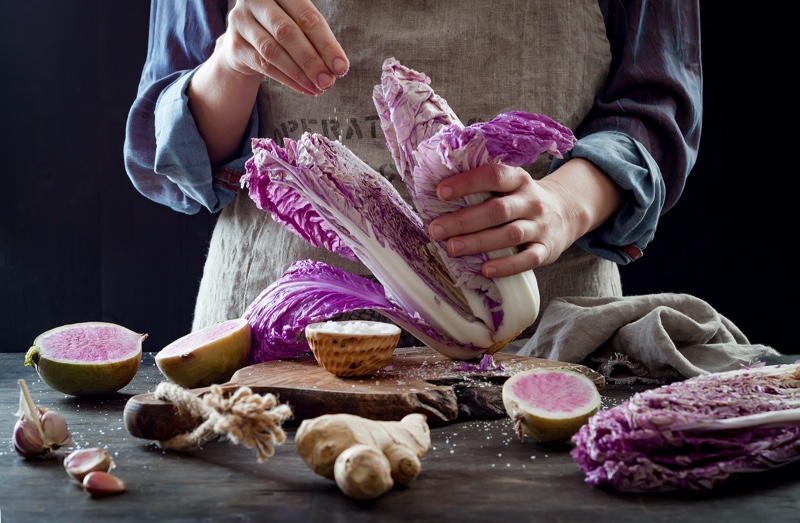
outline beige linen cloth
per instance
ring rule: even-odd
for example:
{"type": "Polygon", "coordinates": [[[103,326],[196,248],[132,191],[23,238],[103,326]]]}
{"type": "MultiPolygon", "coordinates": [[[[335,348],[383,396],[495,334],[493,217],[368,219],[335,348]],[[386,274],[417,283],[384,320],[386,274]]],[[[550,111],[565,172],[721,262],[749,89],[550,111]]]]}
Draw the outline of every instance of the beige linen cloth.
{"type": "Polygon", "coordinates": [[[688,294],[663,293],[658,294],[618,297],[563,297],[552,300],[541,316],[538,329],[531,338],[518,340],[504,352],[516,352],[521,355],[575,363],[583,363],[599,371],[610,381],[620,383],[664,383],[705,374],[736,369],[758,363],[762,358],[780,356],[779,351],[764,345],[752,344],[736,325],[703,300],[688,294]]]}

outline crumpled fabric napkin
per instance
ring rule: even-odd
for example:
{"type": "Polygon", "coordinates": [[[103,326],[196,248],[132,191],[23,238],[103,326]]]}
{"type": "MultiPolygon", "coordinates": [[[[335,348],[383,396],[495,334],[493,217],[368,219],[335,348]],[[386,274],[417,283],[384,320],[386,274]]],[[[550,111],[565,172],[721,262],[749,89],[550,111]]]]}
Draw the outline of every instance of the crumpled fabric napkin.
{"type": "Polygon", "coordinates": [[[564,297],[553,300],[543,313],[538,327],[532,338],[517,341],[517,354],[573,363],[582,363],[595,369],[611,381],[619,383],[664,383],[710,373],[732,370],[758,363],[761,358],[781,355],[777,350],[765,345],[751,344],[738,327],[703,300],[688,294],[664,293],[621,297],[564,297]]]}

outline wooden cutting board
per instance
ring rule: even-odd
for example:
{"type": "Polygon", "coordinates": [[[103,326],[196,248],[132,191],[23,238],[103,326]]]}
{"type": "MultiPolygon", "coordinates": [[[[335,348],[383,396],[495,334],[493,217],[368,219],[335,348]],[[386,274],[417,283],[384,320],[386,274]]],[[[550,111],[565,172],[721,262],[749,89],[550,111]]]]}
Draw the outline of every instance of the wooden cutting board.
{"type": "MultiPolygon", "coordinates": [[[[537,368],[569,368],[588,376],[601,391],[606,382],[602,375],[582,365],[499,353],[494,355],[494,362],[503,366],[505,370],[487,371],[462,371],[456,362],[426,347],[397,348],[386,367],[367,378],[339,378],[325,371],[311,355],[262,363],[246,367],[236,372],[229,382],[221,385],[226,395],[241,387],[249,387],[255,394],[275,394],[280,403],[289,403],[293,412],[292,423],[330,413],[347,413],[378,420],[398,420],[409,413],[423,413],[430,424],[444,423],[463,419],[491,418],[505,415],[502,399],[502,386],[506,379],[517,372],[537,368]]],[[[170,402],[158,399],[152,392],[130,397],[124,411],[125,426],[131,435],[138,438],[163,441],[195,429],[203,420],[185,411],[180,411],[170,402]]],[[[189,392],[200,396],[210,391],[209,387],[193,389],[189,392]]]]}

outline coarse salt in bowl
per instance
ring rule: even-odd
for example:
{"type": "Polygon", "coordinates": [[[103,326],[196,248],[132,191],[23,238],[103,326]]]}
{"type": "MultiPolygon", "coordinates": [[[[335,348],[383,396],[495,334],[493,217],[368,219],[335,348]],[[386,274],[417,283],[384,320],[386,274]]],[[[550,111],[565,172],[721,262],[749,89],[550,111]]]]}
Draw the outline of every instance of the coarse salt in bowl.
{"type": "Polygon", "coordinates": [[[350,320],[352,321],[329,321],[314,323],[307,326],[305,332],[311,350],[319,364],[330,373],[342,377],[361,377],[371,375],[387,364],[398,343],[401,332],[400,328],[394,324],[372,321],[350,320]]]}

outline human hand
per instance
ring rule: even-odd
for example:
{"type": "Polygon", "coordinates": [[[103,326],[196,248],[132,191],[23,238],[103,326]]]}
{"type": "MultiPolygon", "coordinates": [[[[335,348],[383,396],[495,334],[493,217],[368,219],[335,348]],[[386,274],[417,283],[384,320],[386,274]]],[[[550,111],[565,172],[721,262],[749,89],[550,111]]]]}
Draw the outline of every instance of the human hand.
{"type": "Polygon", "coordinates": [[[298,92],[310,95],[317,95],[332,87],[337,76],[343,76],[350,66],[346,55],[326,21],[310,0],[239,0],[229,14],[227,31],[217,43],[217,51],[229,68],[244,75],[265,75],[288,86],[298,92]]]}
{"type": "Polygon", "coordinates": [[[511,256],[495,258],[483,263],[482,272],[488,278],[506,277],[552,263],[577,239],[609,218],[622,205],[622,190],[596,166],[583,159],[572,159],[553,173],[538,181],[533,179],[525,169],[498,164],[490,164],[446,178],[437,187],[437,194],[443,201],[481,192],[491,192],[493,197],[485,201],[439,217],[430,223],[429,232],[433,240],[445,240],[448,253],[453,256],[476,254],[516,246],[519,252],[511,256]]]}

